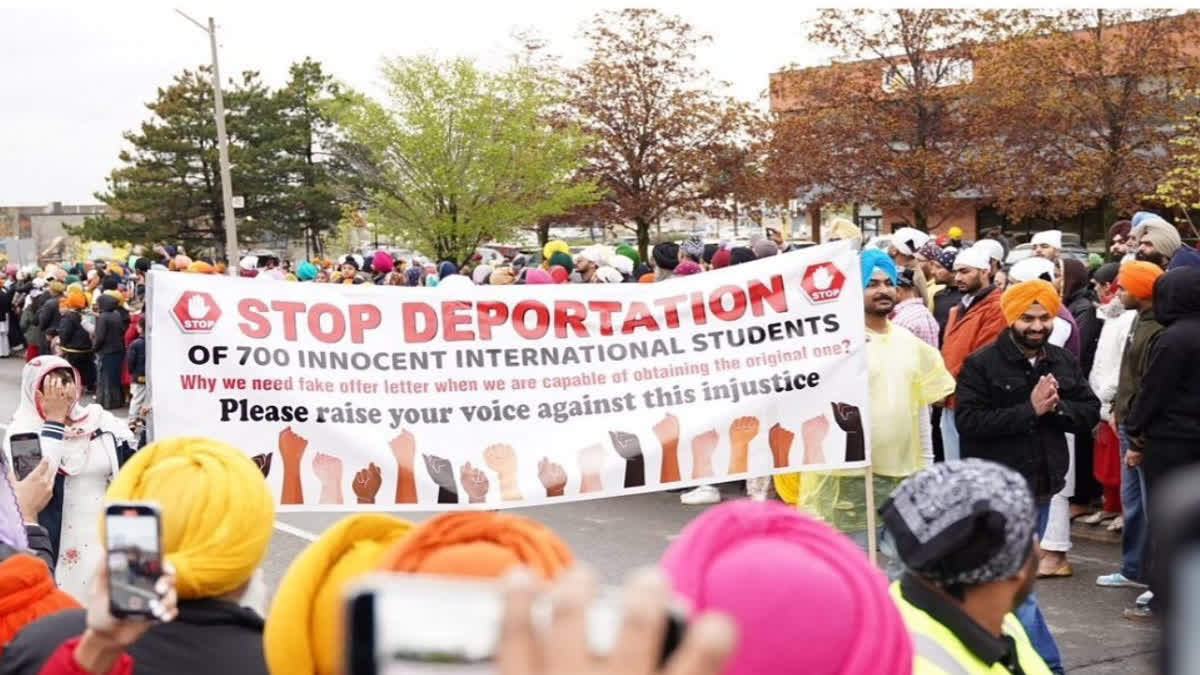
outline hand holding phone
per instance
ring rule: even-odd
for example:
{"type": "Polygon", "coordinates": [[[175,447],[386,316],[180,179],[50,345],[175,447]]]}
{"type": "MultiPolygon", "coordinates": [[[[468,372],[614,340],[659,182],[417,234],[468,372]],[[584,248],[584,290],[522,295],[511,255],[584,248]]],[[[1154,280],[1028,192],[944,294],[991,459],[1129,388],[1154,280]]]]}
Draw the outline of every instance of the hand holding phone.
{"type": "Polygon", "coordinates": [[[593,675],[719,675],[735,647],[735,630],[730,619],[714,614],[701,615],[688,624],[685,634],[671,636],[675,629],[669,610],[669,591],[660,571],[648,567],[635,573],[625,587],[619,628],[612,646],[603,657],[597,658],[591,637],[595,619],[592,615],[596,582],[588,570],[575,569],[564,575],[551,592],[553,615],[543,631],[535,627],[537,593],[529,574],[522,572],[510,576],[504,595],[505,604],[502,635],[498,647],[497,662],[499,675],[551,675],[559,673],[575,673],[593,675]]]}
{"type": "Polygon", "coordinates": [[[49,461],[42,459],[26,477],[20,480],[14,480],[14,491],[20,512],[25,522],[30,523],[36,523],[40,513],[52,497],[55,481],[55,472],[50,469],[49,461]]]}
{"type": "Polygon", "coordinates": [[[40,435],[35,432],[14,434],[9,439],[14,472],[18,480],[23,480],[37,467],[43,457],[40,442],[40,435]]]}
{"type": "Polygon", "coordinates": [[[161,552],[161,516],[156,504],[141,502],[108,503],[105,514],[106,559],[108,611],[117,620],[136,616],[152,620],[160,613],[165,591],[160,590],[160,580],[166,573],[161,552]]]}

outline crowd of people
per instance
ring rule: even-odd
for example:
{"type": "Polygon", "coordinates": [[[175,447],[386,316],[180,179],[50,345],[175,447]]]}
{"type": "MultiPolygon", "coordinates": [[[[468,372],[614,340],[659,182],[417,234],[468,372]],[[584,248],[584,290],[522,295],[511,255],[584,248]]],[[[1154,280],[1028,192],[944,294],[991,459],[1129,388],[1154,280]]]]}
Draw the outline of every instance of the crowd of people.
{"type": "MultiPolygon", "coordinates": [[[[1071,520],[1121,524],[1122,568],[1097,579],[1098,586],[1147,589],[1125,616],[1142,621],[1161,611],[1165,566],[1154,552],[1152,498],[1166,478],[1200,462],[1200,352],[1200,252],[1184,247],[1174,226],[1154,214],[1139,213],[1111,228],[1111,263],[1090,265],[1063,255],[1061,232],[1035,235],[1033,257],[1006,267],[1007,241],[988,236],[970,245],[903,227],[892,234],[888,248],[860,252],[870,407],[833,410],[850,443],[869,429],[873,484],[852,472],[809,472],[748,481],[749,498],[706,509],[674,538],[657,566],[631,578],[617,642],[606,655],[591,654],[585,619],[596,581],[562,538],[539,522],[506,513],[447,513],[416,525],[384,514],[354,514],[330,528],[293,560],[268,606],[261,571],[274,521],[273,499],[258,465],[242,450],[205,438],[161,439],[143,447],[136,423],[150,410],[135,401],[129,421],[108,412],[145,392],[144,343],[139,336],[146,274],[156,267],[190,273],[222,273],[221,267],[166,246],[127,262],[8,270],[4,293],[21,340],[9,329],[7,348],[26,348],[21,402],[5,434],[5,467],[12,467],[11,436],[38,433],[45,459],[22,480],[6,469],[0,499],[0,673],[342,673],[348,639],[342,610],[346,590],[372,572],[503,579],[505,610],[494,654],[498,673],[546,673],[1062,673],[1061,657],[1033,590],[1036,579],[1070,576],[1071,520]],[[151,622],[114,618],[109,611],[100,516],[107,501],[156,501],[161,507],[165,570],[151,622]],[[666,659],[660,654],[673,596],[685,599],[691,611],[683,640],[666,659]],[[554,607],[548,627],[536,627],[531,606],[545,596],[554,607]],[[878,535],[885,570],[873,566],[863,549],[878,535]]],[[[659,282],[789,252],[778,232],[769,231],[744,248],[689,240],[656,245],[645,263],[629,246],[591,246],[572,256],[562,241],[501,265],[419,265],[379,252],[369,259],[286,261],[245,258],[240,275],[310,283],[375,283],[407,286],[659,282]]],[[[683,503],[715,503],[722,495],[714,485],[681,494],[683,503]]],[[[832,238],[863,242],[850,221],[836,220],[832,238]]],[[[829,422],[803,427],[802,436],[824,438],[829,422]]]]}

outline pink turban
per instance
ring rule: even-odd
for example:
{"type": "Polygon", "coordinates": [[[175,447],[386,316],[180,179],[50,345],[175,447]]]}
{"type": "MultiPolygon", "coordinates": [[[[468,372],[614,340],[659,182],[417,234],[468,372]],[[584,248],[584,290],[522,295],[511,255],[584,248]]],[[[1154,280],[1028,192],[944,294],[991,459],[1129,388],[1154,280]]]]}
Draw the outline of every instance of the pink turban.
{"type": "Polygon", "coordinates": [[[738,626],[739,646],[723,672],[727,675],[747,675],[775,672],[888,675],[912,672],[912,643],[905,625],[888,593],[886,578],[848,538],[829,527],[782,504],[740,500],[713,507],[684,528],[665,553],[661,564],[674,589],[689,600],[696,611],[713,610],[728,614],[738,626]]]}
{"type": "Polygon", "coordinates": [[[525,284],[554,284],[553,279],[549,273],[539,268],[531,268],[526,272],[525,279],[525,284]]]}
{"type": "Polygon", "coordinates": [[[394,261],[390,255],[384,251],[380,250],[375,252],[372,262],[372,269],[379,274],[386,274],[392,272],[394,268],[394,261]]]}

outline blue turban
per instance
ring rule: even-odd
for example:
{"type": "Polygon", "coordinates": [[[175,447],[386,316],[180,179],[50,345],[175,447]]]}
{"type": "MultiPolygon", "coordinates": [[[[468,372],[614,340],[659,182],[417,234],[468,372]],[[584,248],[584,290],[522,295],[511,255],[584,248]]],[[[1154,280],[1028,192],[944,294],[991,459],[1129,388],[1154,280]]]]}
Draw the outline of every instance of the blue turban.
{"type": "Polygon", "coordinates": [[[318,268],[312,263],[306,260],[304,260],[297,265],[296,272],[297,278],[301,281],[311,281],[315,279],[318,273],[318,268]]]}
{"type": "Polygon", "coordinates": [[[445,261],[440,264],[438,271],[439,280],[451,275],[457,273],[457,267],[453,262],[445,261]]]}
{"type": "Polygon", "coordinates": [[[1139,211],[1134,214],[1131,219],[1131,228],[1135,229],[1144,221],[1153,218],[1162,218],[1153,212],[1139,211]]]}
{"type": "Polygon", "coordinates": [[[862,252],[860,259],[863,287],[866,288],[876,267],[882,270],[895,285],[897,281],[897,269],[895,264],[888,254],[879,249],[871,248],[862,252]]]}

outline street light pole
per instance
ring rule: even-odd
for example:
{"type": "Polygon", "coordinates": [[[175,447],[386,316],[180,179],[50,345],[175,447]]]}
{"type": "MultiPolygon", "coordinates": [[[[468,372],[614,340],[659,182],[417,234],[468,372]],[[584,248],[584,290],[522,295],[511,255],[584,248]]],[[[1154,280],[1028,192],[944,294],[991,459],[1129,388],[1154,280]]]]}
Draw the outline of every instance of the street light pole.
{"type": "Polygon", "coordinates": [[[215,110],[214,115],[216,124],[224,217],[227,270],[230,276],[238,276],[238,249],[237,228],[233,205],[231,179],[231,171],[228,153],[228,143],[225,125],[225,116],[218,60],[218,53],[214,19],[209,17],[207,27],[180,10],[174,10],[207,33],[210,39],[212,59],[212,83],[214,91],[215,110]]]}

